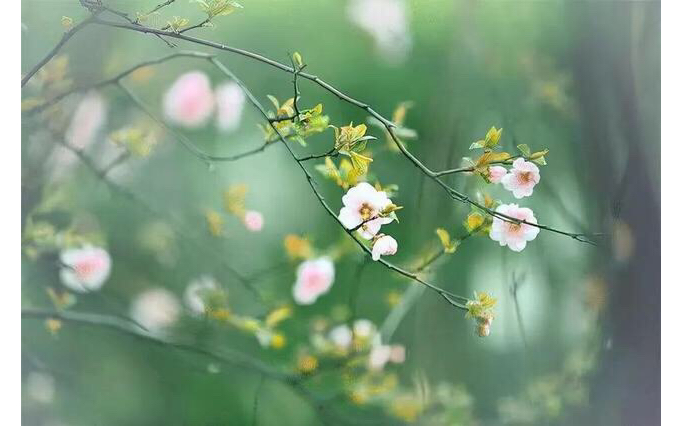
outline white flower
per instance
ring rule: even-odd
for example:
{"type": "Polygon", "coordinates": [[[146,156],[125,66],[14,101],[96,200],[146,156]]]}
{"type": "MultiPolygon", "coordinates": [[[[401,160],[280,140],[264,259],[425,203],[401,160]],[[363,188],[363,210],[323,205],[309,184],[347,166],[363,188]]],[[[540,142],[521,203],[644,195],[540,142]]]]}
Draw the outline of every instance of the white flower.
{"type": "Polygon", "coordinates": [[[198,71],[193,71],[184,74],[178,78],[164,95],[163,104],[165,114],[169,121],[187,127],[197,127],[203,125],[210,116],[213,111],[214,105],[214,99],[209,80],[207,76],[202,72],[198,71]]]}
{"type": "Polygon", "coordinates": [[[322,257],[317,259],[304,261],[297,267],[297,280],[293,287],[293,297],[296,302],[301,305],[309,305],[314,303],[319,296],[328,292],[333,283],[335,274],[334,265],[331,259],[327,257],[322,257]]]}
{"type": "Polygon", "coordinates": [[[180,305],[175,295],[167,290],[159,287],[147,290],[137,296],[131,305],[130,314],[133,319],[153,334],[163,334],[167,328],[174,324],[178,319],[180,312],[180,305]]]}
{"type": "Polygon", "coordinates": [[[244,218],[244,223],[246,227],[249,231],[256,232],[260,231],[262,229],[264,222],[263,216],[260,212],[256,211],[246,211],[244,218]]]}
{"type": "Polygon", "coordinates": [[[540,181],[540,175],[538,167],[534,163],[527,161],[522,158],[518,158],[513,163],[513,167],[510,172],[501,178],[501,182],[506,189],[513,192],[513,195],[518,199],[532,195],[534,186],[540,181]]]}
{"type": "Polygon", "coordinates": [[[67,287],[74,291],[82,293],[99,290],[103,285],[109,276],[111,268],[111,259],[107,251],[101,248],[88,245],[79,248],[64,249],[60,255],[60,259],[62,266],[60,273],[61,282],[67,287]]]}
{"type": "Polygon", "coordinates": [[[207,297],[211,292],[216,291],[219,287],[215,279],[209,275],[203,275],[192,281],[187,287],[184,293],[184,302],[192,313],[196,315],[200,315],[206,313],[206,304],[205,302],[207,297]]]}
{"type": "Polygon", "coordinates": [[[66,132],[65,137],[68,144],[73,147],[79,149],[84,149],[92,143],[94,137],[101,128],[105,121],[106,117],[106,106],[102,97],[96,92],[90,92],[85,95],[76,108],[69,127],[66,132]]]}
{"type": "Polygon", "coordinates": [[[33,371],[28,374],[24,388],[29,396],[36,401],[42,403],[47,404],[52,402],[54,398],[55,390],[54,378],[49,374],[33,371]]]}
{"type": "MultiPolygon", "coordinates": [[[[516,223],[507,221],[494,216],[490,236],[491,239],[499,242],[500,246],[507,246],[512,250],[518,252],[524,249],[527,241],[535,239],[539,232],[539,228],[525,223],[516,223]]],[[[536,224],[537,222],[532,210],[528,208],[522,208],[515,204],[511,204],[507,205],[503,204],[496,209],[497,212],[513,218],[536,224]]]]}
{"type": "Polygon", "coordinates": [[[366,319],[357,319],[353,324],[353,334],[360,338],[367,339],[372,338],[376,331],[376,327],[370,320],[366,319]]]}
{"type": "Polygon", "coordinates": [[[351,344],[352,340],[352,332],[350,328],[347,324],[343,324],[335,327],[329,332],[329,340],[338,348],[345,350],[349,348],[351,344]]]}
{"type": "Polygon", "coordinates": [[[220,129],[224,131],[232,131],[237,128],[240,122],[246,97],[242,89],[238,84],[231,82],[227,82],[218,86],[215,92],[215,97],[217,105],[217,124],[220,129]]]}
{"type": "Polygon", "coordinates": [[[340,211],[338,218],[343,225],[348,229],[354,229],[362,224],[358,230],[363,238],[370,239],[374,237],[379,231],[382,225],[389,223],[394,219],[390,217],[379,217],[380,213],[391,204],[391,200],[387,196],[385,192],[376,190],[373,186],[363,181],[352,188],[341,198],[344,206],[340,211]]]}
{"type": "Polygon", "coordinates": [[[496,184],[500,183],[503,177],[507,175],[507,169],[501,166],[492,166],[490,167],[489,168],[489,174],[488,178],[490,182],[496,184]]]}
{"type": "Polygon", "coordinates": [[[391,347],[388,345],[378,344],[373,345],[369,355],[368,364],[368,368],[371,370],[381,370],[390,359],[391,355],[391,347]]]}
{"type": "Polygon", "coordinates": [[[404,0],[352,0],[348,7],[348,13],[350,20],[372,36],[376,46],[385,58],[393,62],[400,62],[404,59],[411,46],[412,41],[409,33],[407,12],[404,0]]]}
{"type": "Polygon", "coordinates": [[[382,255],[394,255],[397,251],[398,245],[396,240],[391,236],[381,234],[374,242],[372,248],[372,258],[374,261],[378,261],[382,255]]]}

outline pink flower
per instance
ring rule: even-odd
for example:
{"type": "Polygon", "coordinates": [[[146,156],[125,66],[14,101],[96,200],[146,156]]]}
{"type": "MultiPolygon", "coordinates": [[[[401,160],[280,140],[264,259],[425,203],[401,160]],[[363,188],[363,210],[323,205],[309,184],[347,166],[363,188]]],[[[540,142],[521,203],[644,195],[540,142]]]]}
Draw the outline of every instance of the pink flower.
{"type": "Polygon", "coordinates": [[[240,86],[235,83],[229,82],[220,85],[215,92],[215,97],[217,105],[217,124],[220,129],[224,131],[231,131],[237,128],[241,119],[244,103],[246,98],[244,93],[240,86]]]}
{"type": "Polygon", "coordinates": [[[219,287],[215,279],[209,275],[203,275],[192,281],[187,287],[184,293],[184,300],[192,314],[197,315],[205,314],[206,309],[206,299],[212,292],[217,291],[219,287]]]}
{"type": "Polygon", "coordinates": [[[260,231],[263,227],[264,221],[263,217],[261,213],[257,211],[246,211],[244,218],[244,223],[246,227],[249,231],[256,232],[260,231]]]}
{"type": "Polygon", "coordinates": [[[489,168],[489,174],[488,178],[490,182],[496,184],[500,183],[503,177],[507,175],[507,169],[501,166],[492,166],[490,167],[489,168]]]}
{"type": "Polygon", "coordinates": [[[136,297],[131,306],[130,312],[132,319],[144,327],[153,334],[162,334],[166,329],[177,321],[180,313],[180,305],[175,295],[167,290],[159,287],[147,290],[136,297]]]}
{"type": "Polygon", "coordinates": [[[352,0],[348,5],[347,10],[350,20],[373,38],[376,46],[381,54],[388,60],[395,63],[402,62],[411,48],[412,40],[409,30],[409,22],[408,9],[404,0],[352,0]]]}
{"type": "Polygon", "coordinates": [[[111,259],[107,251],[101,248],[88,245],[81,248],[66,249],[61,252],[60,259],[63,265],[60,271],[60,279],[64,285],[74,291],[82,293],[99,290],[109,276],[111,268],[111,259]]]}
{"type": "Polygon", "coordinates": [[[527,161],[522,158],[518,158],[513,163],[513,167],[509,173],[501,178],[501,182],[506,189],[513,192],[513,195],[518,199],[532,195],[534,186],[540,181],[540,175],[538,167],[534,163],[527,161]]]}
{"type": "MultiPolygon", "coordinates": [[[[492,240],[499,242],[500,246],[507,246],[512,250],[518,252],[524,249],[527,241],[534,240],[539,232],[539,228],[525,223],[516,223],[507,221],[494,216],[491,230],[489,235],[492,240]]],[[[513,218],[531,223],[538,224],[531,209],[527,208],[522,208],[515,204],[506,205],[502,204],[495,211],[513,218]]]]}
{"type": "Polygon", "coordinates": [[[338,218],[341,223],[348,229],[354,229],[362,224],[358,230],[363,238],[370,239],[374,237],[378,232],[383,224],[388,224],[394,219],[390,217],[379,217],[381,211],[391,204],[391,200],[387,196],[385,192],[376,190],[373,186],[363,181],[352,188],[341,198],[344,206],[340,211],[338,218]]]}
{"type": "Polygon", "coordinates": [[[297,267],[297,279],[293,289],[293,297],[297,304],[304,305],[309,305],[314,303],[319,296],[328,292],[332,285],[334,280],[334,265],[330,258],[326,257],[322,257],[317,259],[304,261],[297,267]]]}
{"type": "Polygon", "coordinates": [[[372,248],[372,258],[374,261],[378,261],[382,255],[394,255],[397,251],[398,245],[396,240],[391,236],[381,234],[374,242],[372,248]]]}
{"type": "Polygon", "coordinates": [[[67,143],[71,146],[78,149],[83,149],[92,143],[93,139],[104,123],[106,118],[106,106],[101,96],[96,92],[90,92],[85,95],[76,108],[70,124],[65,136],[67,143]]]}
{"type": "Polygon", "coordinates": [[[209,80],[205,74],[199,71],[192,71],[184,74],[177,79],[166,93],[163,100],[163,104],[165,115],[172,122],[187,127],[198,127],[205,123],[213,111],[214,105],[214,99],[209,80]]]}
{"type": "Polygon", "coordinates": [[[402,345],[392,345],[391,348],[390,352],[390,356],[389,358],[392,363],[396,363],[399,364],[404,362],[406,357],[405,352],[406,354],[405,347],[402,345]]]}

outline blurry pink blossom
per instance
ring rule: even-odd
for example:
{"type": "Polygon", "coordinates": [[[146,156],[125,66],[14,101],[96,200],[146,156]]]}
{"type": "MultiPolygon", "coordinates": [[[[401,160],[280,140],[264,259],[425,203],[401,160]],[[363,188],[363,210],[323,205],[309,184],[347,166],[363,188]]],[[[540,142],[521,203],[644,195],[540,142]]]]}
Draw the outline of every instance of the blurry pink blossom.
{"type": "Polygon", "coordinates": [[[396,240],[392,237],[388,235],[382,235],[374,241],[372,248],[372,258],[374,261],[378,261],[382,255],[393,255],[397,252],[398,244],[396,240]]]}
{"type": "Polygon", "coordinates": [[[166,117],[172,122],[183,126],[191,128],[200,126],[205,123],[213,111],[214,105],[214,99],[209,80],[205,74],[199,71],[193,71],[184,74],[177,79],[164,95],[163,106],[166,117]]]}
{"type": "Polygon", "coordinates": [[[365,182],[361,182],[349,190],[342,198],[344,206],[340,211],[338,218],[341,223],[348,229],[353,229],[363,224],[358,230],[363,238],[370,239],[374,237],[378,232],[383,224],[388,224],[394,219],[390,217],[379,217],[380,212],[391,204],[391,200],[387,196],[385,192],[376,190],[373,186],[365,182]]]}
{"type": "Polygon", "coordinates": [[[492,166],[490,167],[489,168],[489,175],[488,177],[490,182],[496,184],[500,183],[503,177],[507,175],[507,169],[501,166],[492,166]]]}
{"type": "Polygon", "coordinates": [[[390,356],[389,358],[392,363],[396,363],[399,364],[404,362],[406,357],[405,354],[406,353],[405,348],[403,345],[392,345],[391,348],[390,352],[390,356]]]}
{"type": "Polygon", "coordinates": [[[60,259],[62,266],[60,273],[61,282],[67,287],[74,291],[82,293],[99,290],[109,276],[111,268],[111,259],[107,251],[101,248],[87,245],[80,248],[73,248],[63,250],[60,255],[60,259]]]}
{"type": "Polygon", "coordinates": [[[257,211],[246,211],[244,218],[244,223],[246,227],[249,231],[256,232],[261,231],[264,223],[263,215],[257,211]]]}
{"type": "Polygon", "coordinates": [[[297,273],[297,279],[293,289],[293,297],[297,304],[304,305],[309,305],[315,302],[319,296],[328,292],[332,285],[334,280],[334,265],[331,259],[327,257],[322,257],[317,259],[304,261],[298,266],[297,273]]]}
{"type": "Polygon", "coordinates": [[[215,279],[209,275],[203,275],[198,278],[190,282],[190,283],[185,290],[184,295],[184,301],[191,312],[195,315],[200,315],[206,313],[206,305],[205,301],[209,293],[213,292],[219,288],[215,279]]]}
{"type": "Polygon", "coordinates": [[[24,387],[27,394],[34,400],[41,403],[48,404],[53,401],[55,393],[55,381],[52,375],[37,371],[32,371],[27,375],[24,387]]]}
{"type": "Polygon", "coordinates": [[[513,167],[509,173],[501,178],[501,182],[506,189],[513,192],[513,195],[518,199],[532,195],[534,186],[540,181],[540,175],[538,167],[533,163],[522,158],[518,158],[513,163],[513,167]]]}
{"type": "Polygon", "coordinates": [[[372,338],[376,331],[376,327],[370,320],[366,319],[357,319],[353,324],[353,331],[354,335],[360,338],[367,339],[372,338]]]}
{"type": "MultiPolygon", "coordinates": [[[[512,250],[518,252],[523,250],[526,246],[527,241],[535,239],[539,232],[539,228],[525,223],[516,223],[507,221],[494,216],[491,230],[489,235],[492,240],[499,242],[500,246],[507,246],[512,250]]],[[[515,204],[506,205],[502,204],[495,211],[513,218],[536,224],[537,222],[532,210],[528,208],[522,208],[515,204]]]]}
{"type": "Polygon", "coordinates": [[[66,142],[71,146],[78,149],[84,149],[91,144],[98,131],[102,128],[106,118],[106,106],[104,101],[99,93],[92,91],[84,96],[76,108],[73,116],[65,135],[66,142]]]}
{"type": "Polygon", "coordinates": [[[133,319],[148,330],[151,334],[161,334],[169,327],[177,321],[180,313],[180,305],[175,295],[169,291],[163,288],[157,287],[145,291],[137,296],[132,303],[130,313],[133,319]]]}
{"type": "Polygon", "coordinates": [[[215,97],[217,105],[217,124],[220,129],[224,131],[234,131],[238,126],[241,118],[246,97],[243,91],[239,85],[232,82],[228,82],[220,85],[215,92],[215,97]]]}

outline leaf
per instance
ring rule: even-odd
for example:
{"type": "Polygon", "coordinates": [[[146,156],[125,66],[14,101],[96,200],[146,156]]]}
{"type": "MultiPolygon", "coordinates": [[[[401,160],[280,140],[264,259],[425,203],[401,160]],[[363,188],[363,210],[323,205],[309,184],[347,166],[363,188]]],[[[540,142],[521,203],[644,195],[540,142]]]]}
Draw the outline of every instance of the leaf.
{"type": "Polygon", "coordinates": [[[530,160],[539,165],[547,165],[547,163],[544,156],[541,156],[541,157],[530,160]]]}
{"type": "Polygon", "coordinates": [[[279,109],[279,103],[276,97],[275,97],[271,95],[267,95],[268,99],[269,99],[276,109],[279,109]]]}
{"type": "Polygon", "coordinates": [[[483,148],[485,147],[485,140],[478,140],[470,145],[469,150],[483,148]]]}
{"type": "Polygon", "coordinates": [[[447,230],[441,228],[436,229],[436,233],[438,236],[443,247],[444,253],[454,253],[459,245],[460,244],[459,240],[452,240],[447,230]]]}
{"type": "Polygon", "coordinates": [[[371,158],[364,156],[353,151],[351,151],[350,154],[351,163],[354,169],[358,176],[365,174],[368,171],[369,163],[373,161],[371,158]]]}
{"type": "Polygon", "coordinates": [[[476,162],[476,167],[479,168],[485,166],[492,163],[503,162],[511,157],[509,153],[505,152],[497,152],[489,151],[483,154],[476,162]]]}
{"type": "Polygon", "coordinates": [[[524,157],[528,158],[531,154],[531,152],[529,146],[526,144],[519,144],[521,145],[517,145],[517,147],[524,157]]]}
{"type": "Polygon", "coordinates": [[[268,314],[265,320],[265,325],[270,328],[276,327],[276,325],[290,317],[292,313],[291,307],[285,305],[281,307],[274,310],[268,314]]]}
{"type": "Polygon", "coordinates": [[[547,165],[546,161],[544,157],[549,151],[548,149],[544,149],[543,151],[539,151],[534,153],[530,155],[530,159],[534,162],[540,165],[547,165]]]}

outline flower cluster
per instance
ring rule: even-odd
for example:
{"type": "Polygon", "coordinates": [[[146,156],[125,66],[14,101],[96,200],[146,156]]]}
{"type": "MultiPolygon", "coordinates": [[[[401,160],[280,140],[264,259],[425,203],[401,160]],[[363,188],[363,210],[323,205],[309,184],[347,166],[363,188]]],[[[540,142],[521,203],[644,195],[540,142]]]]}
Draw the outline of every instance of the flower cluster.
{"type": "Polygon", "coordinates": [[[163,109],[168,120],[174,124],[188,128],[196,128],[204,125],[217,108],[216,121],[218,128],[224,131],[232,131],[236,129],[241,119],[244,103],[246,99],[245,95],[241,88],[234,82],[226,82],[221,84],[213,91],[209,78],[202,71],[191,71],[180,76],[171,86],[165,94],[163,100],[163,109]]]}
{"type": "Polygon", "coordinates": [[[381,255],[394,255],[397,251],[397,242],[393,237],[379,233],[381,226],[392,222],[395,218],[395,212],[398,208],[392,202],[384,191],[379,191],[367,182],[362,182],[350,189],[342,198],[344,206],[339,213],[338,219],[348,230],[357,230],[362,237],[372,241],[372,260],[379,260],[381,255]]]}

